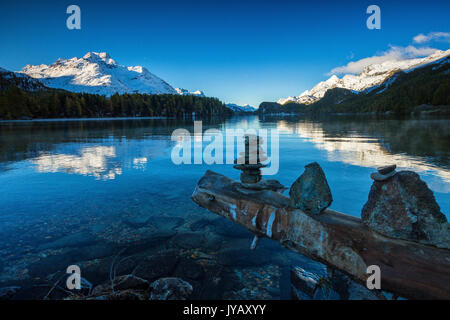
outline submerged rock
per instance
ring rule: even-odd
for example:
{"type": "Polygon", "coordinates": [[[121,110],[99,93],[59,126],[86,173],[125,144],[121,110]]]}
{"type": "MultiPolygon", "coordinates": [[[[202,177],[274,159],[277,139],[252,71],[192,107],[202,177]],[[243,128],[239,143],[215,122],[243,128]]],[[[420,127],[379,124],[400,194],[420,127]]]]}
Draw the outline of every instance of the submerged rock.
{"type": "Polygon", "coordinates": [[[122,291],[131,289],[138,290],[147,290],[149,286],[149,282],[146,280],[136,276],[129,274],[127,275],[120,276],[113,280],[113,284],[109,281],[103,284],[96,286],[92,291],[91,296],[97,296],[103,294],[108,294],[113,293],[112,289],[114,286],[114,291],[122,291]]]}
{"type": "Polygon", "coordinates": [[[189,283],[179,278],[171,277],[166,278],[162,278],[155,281],[150,285],[150,300],[185,300],[192,294],[193,288],[189,283]]]}
{"type": "Polygon", "coordinates": [[[116,291],[111,293],[98,296],[92,297],[87,298],[87,300],[109,300],[113,301],[118,300],[148,300],[148,297],[145,291],[134,290],[132,289],[128,289],[126,290],[116,291]]]}
{"type": "Polygon", "coordinates": [[[435,199],[433,193],[414,171],[400,171],[388,180],[382,181],[374,181],[370,191],[368,200],[362,210],[362,221],[370,228],[382,234],[390,237],[420,242],[425,244],[429,244],[444,248],[450,248],[450,226],[435,199]]]}
{"type": "Polygon", "coordinates": [[[21,287],[16,286],[10,286],[8,287],[4,287],[0,288],[0,301],[3,300],[8,300],[12,299],[17,292],[20,288],[21,287]]]}
{"type": "Polygon", "coordinates": [[[292,295],[295,300],[309,300],[314,298],[317,289],[319,284],[319,277],[312,273],[308,272],[303,269],[299,267],[293,267],[290,272],[291,288],[292,295]]]}
{"type": "Polygon", "coordinates": [[[333,201],[331,192],[324,173],[318,162],[313,162],[313,163],[306,165],[304,173],[293,183],[289,192],[291,204],[292,207],[298,208],[308,213],[314,214],[318,214],[331,205],[332,201],[333,201]]]}
{"type": "Polygon", "coordinates": [[[331,277],[329,273],[330,284],[332,288],[339,296],[341,300],[379,300],[379,297],[371,290],[357,282],[352,280],[352,279],[339,270],[333,269],[331,277]]]}
{"type": "Polygon", "coordinates": [[[380,300],[373,292],[362,285],[354,281],[338,270],[333,270],[333,272],[326,277],[321,277],[313,273],[306,271],[299,267],[293,267],[291,270],[291,288],[292,298],[295,300],[380,300]]]}

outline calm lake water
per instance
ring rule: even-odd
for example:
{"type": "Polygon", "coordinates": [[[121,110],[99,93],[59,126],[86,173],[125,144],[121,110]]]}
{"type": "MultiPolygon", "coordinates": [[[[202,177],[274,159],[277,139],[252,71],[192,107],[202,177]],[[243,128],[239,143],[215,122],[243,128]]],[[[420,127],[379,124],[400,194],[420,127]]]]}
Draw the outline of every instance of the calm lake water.
{"type": "MultiPolygon", "coordinates": [[[[240,298],[289,299],[289,267],[294,264],[318,273],[324,273],[323,266],[284,249],[270,240],[263,240],[255,252],[249,250],[252,235],[244,229],[197,206],[189,199],[197,182],[208,168],[238,180],[239,172],[230,165],[175,165],[171,160],[171,152],[176,143],[170,139],[175,128],[185,128],[193,133],[193,120],[157,119],[14,122],[0,122],[0,286],[14,284],[22,287],[19,298],[41,299],[70,264],[78,264],[82,270],[82,276],[96,285],[109,279],[110,266],[115,256],[119,256],[118,275],[133,272],[149,280],[165,276],[179,276],[194,285],[194,298],[240,298]]],[[[450,120],[439,119],[404,120],[356,118],[339,118],[315,120],[296,118],[261,118],[250,116],[203,123],[203,130],[215,128],[221,131],[234,128],[279,129],[279,172],[273,177],[289,187],[302,172],[306,164],[317,160],[325,172],[334,198],[331,208],[357,217],[366,201],[372,181],[369,176],[377,166],[396,163],[400,170],[412,170],[418,173],[433,191],[443,213],[450,219],[450,120]]],[[[63,290],[54,290],[53,298],[60,298],[63,290]]]]}

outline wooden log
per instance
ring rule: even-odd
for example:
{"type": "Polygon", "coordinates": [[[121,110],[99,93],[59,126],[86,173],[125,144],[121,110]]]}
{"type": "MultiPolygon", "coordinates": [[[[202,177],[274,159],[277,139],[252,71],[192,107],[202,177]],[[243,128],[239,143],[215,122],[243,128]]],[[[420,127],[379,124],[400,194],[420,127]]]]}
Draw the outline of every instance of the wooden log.
{"type": "Polygon", "coordinates": [[[289,198],[280,193],[269,190],[253,190],[245,188],[241,183],[214,172],[208,170],[198,183],[192,197],[193,201],[202,207],[242,225],[257,236],[270,238],[290,249],[328,266],[342,271],[365,286],[368,275],[367,266],[378,265],[381,271],[381,289],[409,299],[450,299],[450,250],[433,247],[415,242],[389,238],[373,231],[363,224],[359,218],[347,215],[328,209],[318,215],[311,216],[298,209],[289,207],[289,198]]]}

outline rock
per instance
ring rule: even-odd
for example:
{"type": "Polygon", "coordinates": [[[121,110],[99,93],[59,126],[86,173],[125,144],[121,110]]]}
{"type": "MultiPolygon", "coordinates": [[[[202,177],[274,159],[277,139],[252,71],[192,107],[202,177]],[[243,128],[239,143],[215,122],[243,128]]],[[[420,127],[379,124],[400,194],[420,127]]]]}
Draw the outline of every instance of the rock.
{"type": "MultiPolygon", "coordinates": [[[[125,275],[117,277],[114,281],[114,291],[121,291],[130,289],[137,290],[147,290],[149,286],[149,282],[146,280],[136,276],[129,274],[130,275],[125,275]]],[[[102,294],[109,293],[108,294],[112,292],[112,285],[111,280],[105,283],[97,286],[92,290],[91,296],[97,296],[102,294]]]]}
{"type": "Polygon", "coordinates": [[[377,172],[375,172],[371,174],[371,178],[376,181],[384,181],[390,178],[396,174],[397,172],[395,171],[396,167],[395,163],[394,165],[391,165],[379,167],[377,168],[377,172]]]}
{"type": "Polygon", "coordinates": [[[258,292],[255,290],[250,289],[246,288],[242,288],[242,289],[225,293],[223,298],[226,300],[258,300],[258,292]]]}
{"type": "Polygon", "coordinates": [[[191,259],[183,258],[182,257],[174,273],[174,276],[183,276],[183,277],[188,279],[189,280],[198,280],[202,277],[203,277],[205,273],[202,267],[198,262],[191,259]]]}
{"type": "Polygon", "coordinates": [[[164,230],[171,231],[174,229],[176,229],[182,225],[185,221],[183,218],[179,217],[168,217],[160,216],[156,217],[151,217],[147,222],[157,230],[161,231],[164,230]]]}
{"type": "Polygon", "coordinates": [[[176,250],[171,250],[163,252],[157,254],[146,256],[139,262],[139,266],[136,270],[135,274],[140,277],[144,277],[149,280],[153,281],[160,278],[167,277],[172,275],[180,259],[180,253],[176,250]]]}
{"type": "Polygon", "coordinates": [[[256,190],[269,190],[277,192],[282,192],[287,189],[287,188],[282,185],[279,181],[272,179],[274,180],[269,180],[263,179],[256,183],[246,184],[248,183],[242,183],[243,188],[247,189],[256,190]]]}
{"type": "Polygon", "coordinates": [[[340,300],[380,300],[372,291],[360,284],[354,281],[349,277],[343,273],[338,270],[334,269],[330,278],[330,284],[333,289],[339,296],[340,300]]]}
{"type": "Polygon", "coordinates": [[[420,178],[419,175],[411,171],[400,171],[388,180],[382,181],[374,181],[370,191],[368,200],[362,210],[362,221],[370,228],[384,235],[395,238],[410,240],[445,248],[450,248],[450,226],[436,201],[432,192],[420,178]]]}
{"type": "Polygon", "coordinates": [[[86,231],[81,231],[76,233],[67,235],[58,239],[54,241],[42,244],[38,248],[39,251],[51,249],[55,250],[56,249],[72,247],[81,248],[79,247],[84,247],[89,245],[94,244],[98,241],[90,232],[86,231]]]}
{"type": "Polygon", "coordinates": [[[291,204],[292,207],[299,208],[307,213],[318,214],[331,205],[332,201],[333,201],[330,189],[323,171],[318,163],[314,162],[305,166],[305,171],[293,184],[289,192],[291,204]]]}
{"type": "Polygon", "coordinates": [[[259,182],[261,179],[261,175],[257,174],[252,174],[244,172],[240,174],[240,179],[242,183],[246,184],[250,184],[259,182]]]}
{"type": "Polygon", "coordinates": [[[299,267],[293,267],[290,272],[291,288],[293,297],[297,300],[308,300],[313,299],[318,286],[319,278],[316,274],[310,273],[299,267]]]}
{"type": "Polygon", "coordinates": [[[0,288],[0,301],[4,300],[8,300],[12,299],[17,292],[17,291],[21,288],[17,286],[8,286],[10,287],[6,287],[0,288]]]}
{"type": "Polygon", "coordinates": [[[186,300],[191,294],[193,290],[192,286],[187,282],[179,278],[171,277],[166,278],[162,278],[155,281],[150,285],[150,300],[186,300]]]}
{"type": "Polygon", "coordinates": [[[128,289],[129,290],[116,291],[113,293],[106,294],[98,296],[92,297],[90,297],[86,300],[112,300],[110,301],[119,300],[148,300],[148,296],[145,291],[134,290],[128,289]]]}
{"type": "Polygon", "coordinates": [[[291,270],[291,291],[293,299],[298,300],[379,300],[379,298],[371,291],[360,284],[354,281],[338,270],[333,270],[332,274],[328,274],[328,277],[320,277],[299,267],[293,267],[291,270]]]}
{"type": "Polygon", "coordinates": [[[184,232],[186,233],[179,233],[175,236],[173,238],[173,244],[177,247],[179,247],[185,249],[190,249],[202,247],[202,246],[205,241],[204,237],[204,233],[184,232]]]}
{"type": "Polygon", "coordinates": [[[398,173],[395,171],[391,171],[390,173],[386,174],[382,174],[378,172],[371,173],[370,177],[375,181],[383,181],[387,180],[392,177],[398,173]]]}
{"type": "Polygon", "coordinates": [[[219,235],[228,238],[248,238],[250,235],[249,231],[243,227],[223,218],[219,218],[214,221],[214,232],[219,235]]]}
{"type": "Polygon", "coordinates": [[[377,168],[377,170],[380,174],[385,175],[395,170],[396,169],[396,165],[394,163],[393,165],[389,165],[380,167],[377,168]]]}
{"type": "Polygon", "coordinates": [[[250,239],[246,238],[244,246],[237,246],[233,248],[229,248],[223,249],[218,253],[217,260],[220,265],[234,267],[266,266],[266,265],[274,263],[280,263],[281,258],[278,252],[274,250],[270,250],[265,247],[263,243],[259,246],[257,250],[251,250],[248,245],[250,239]]]}

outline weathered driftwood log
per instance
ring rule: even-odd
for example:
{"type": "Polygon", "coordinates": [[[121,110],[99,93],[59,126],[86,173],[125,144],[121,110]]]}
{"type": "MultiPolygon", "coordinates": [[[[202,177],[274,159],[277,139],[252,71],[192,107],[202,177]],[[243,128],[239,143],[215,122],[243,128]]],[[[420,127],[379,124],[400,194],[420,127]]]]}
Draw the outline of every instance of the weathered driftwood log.
{"type": "Polygon", "coordinates": [[[289,207],[289,198],[277,192],[266,190],[252,190],[243,187],[241,183],[208,170],[198,183],[192,196],[193,202],[217,214],[227,218],[243,226],[259,237],[266,237],[277,241],[288,248],[331,267],[342,271],[365,285],[368,276],[366,268],[370,265],[378,265],[381,270],[381,289],[412,299],[450,299],[450,250],[438,248],[410,241],[389,238],[370,230],[357,218],[327,209],[319,215],[309,215],[300,210],[289,207]]]}

